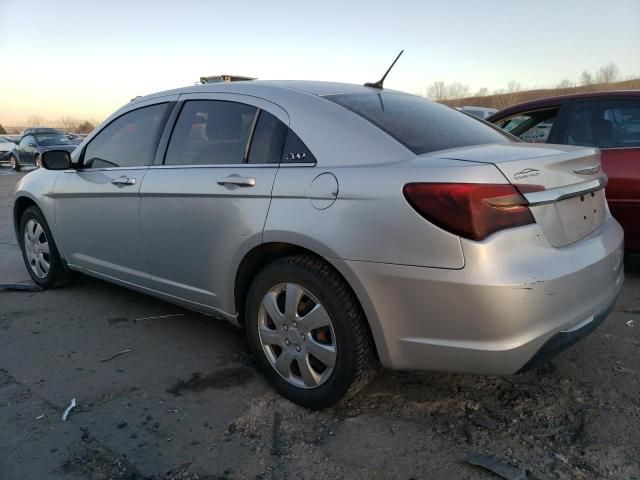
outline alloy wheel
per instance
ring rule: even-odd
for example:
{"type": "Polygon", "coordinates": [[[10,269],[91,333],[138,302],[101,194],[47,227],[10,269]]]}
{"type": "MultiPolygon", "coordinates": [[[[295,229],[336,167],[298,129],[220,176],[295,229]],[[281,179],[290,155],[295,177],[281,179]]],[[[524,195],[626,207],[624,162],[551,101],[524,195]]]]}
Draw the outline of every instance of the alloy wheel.
{"type": "Polygon", "coordinates": [[[28,263],[33,273],[39,278],[43,279],[47,277],[50,269],[50,251],[48,239],[45,231],[38,221],[32,218],[27,221],[25,228],[23,242],[28,263]]]}
{"type": "Polygon", "coordinates": [[[316,388],[324,384],[332,374],[337,361],[337,347],[335,333],[330,317],[321,303],[307,290],[301,286],[293,283],[283,283],[275,286],[264,295],[258,313],[258,333],[263,350],[272,367],[289,383],[300,388],[316,388]]]}

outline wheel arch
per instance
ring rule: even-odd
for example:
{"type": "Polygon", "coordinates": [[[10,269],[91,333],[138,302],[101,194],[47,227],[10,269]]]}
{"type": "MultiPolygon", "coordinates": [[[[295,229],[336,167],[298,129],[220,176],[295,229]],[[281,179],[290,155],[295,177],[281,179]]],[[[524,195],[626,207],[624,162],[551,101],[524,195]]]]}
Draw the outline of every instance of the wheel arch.
{"type": "Polygon", "coordinates": [[[34,206],[40,209],[41,213],[43,211],[36,202],[31,198],[25,195],[16,198],[14,203],[13,212],[14,227],[17,237],[19,237],[20,231],[20,223],[22,216],[26,210],[30,207],[34,206]]]}
{"type": "Polygon", "coordinates": [[[371,303],[360,284],[354,285],[357,281],[352,275],[348,275],[333,261],[307,248],[295,244],[283,242],[269,242],[260,244],[247,252],[241,261],[237,270],[234,285],[234,298],[236,310],[238,314],[238,322],[239,326],[244,326],[244,306],[248,290],[252,281],[259,272],[269,264],[278,259],[294,255],[309,255],[319,258],[331,267],[344,281],[354,294],[365,316],[369,334],[375,347],[377,360],[385,361],[387,349],[383,338],[377,333],[382,331],[377,324],[378,320],[375,312],[371,310],[371,303]],[[350,282],[347,276],[354,281],[350,282]]]}

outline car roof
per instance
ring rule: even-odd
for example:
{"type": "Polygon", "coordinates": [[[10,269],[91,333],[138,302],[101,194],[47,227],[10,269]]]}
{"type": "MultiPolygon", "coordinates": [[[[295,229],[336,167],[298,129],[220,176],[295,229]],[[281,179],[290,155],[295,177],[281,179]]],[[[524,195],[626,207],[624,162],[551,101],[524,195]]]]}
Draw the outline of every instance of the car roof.
{"type": "Polygon", "coordinates": [[[544,107],[552,104],[561,103],[567,100],[580,99],[587,99],[616,98],[632,96],[640,96],[640,90],[611,90],[607,91],[587,92],[547,97],[520,103],[501,110],[486,119],[491,122],[494,119],[501,118],[507,115],[531,108],[544,107]]]}
{"type": "Polygon", "coordinates": [[[42,133],[61,133],[63,132],[58,129],[54,128],[40,127],[35,127],[37,128],[27,128],[22,132],[22,136],[31,135],[42,133]]]}
{"type": "MultiPolygon", "coordinates": [[[[361,85],[336,82],[297,80],[254,80],[250,81],[225,82],[206,84],[201,84],[159,92],[144,96],[137,97],[131,102],[140,102],[159,97],[171,95],[193,93],[221,93],[266,94],[269,90],[278,91],[287,90],[293,94],[297,93],[318,96],[341,94],[375,93],[381,90],[361,85]]],[[[384,88],[384,91],[402,94],[406,93],[384,88]]]]}

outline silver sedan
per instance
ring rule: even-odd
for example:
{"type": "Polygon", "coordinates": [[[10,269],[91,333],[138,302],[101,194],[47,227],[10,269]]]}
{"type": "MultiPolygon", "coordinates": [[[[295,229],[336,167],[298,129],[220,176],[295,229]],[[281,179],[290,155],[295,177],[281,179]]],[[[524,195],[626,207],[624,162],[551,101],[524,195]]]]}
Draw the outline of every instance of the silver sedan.
{"type": "Polygon", "coordinates": [[[526,144],[460,112],[425,99],[380,88],[333,83],[252,81],[194,86],[138,98],[121,108],[91,133],[73,153],[53,150],[42,155],[42,168],[24,177],[16,188],[14,210],[15,227],[29,273],[36,283],[47,288],[64,284],[74,271],[88,274],[226,320],[244,329],[258,365],[281,394],[309,408],[322,408],[355,394],[370,378],[378,365],[394,369],[421,369],[508,375],[534,366],[591,331],[603,320],[623,284],[622,252],[623,232],[607,209],[604,192],[605,182],[598,149],[526,144]]]}

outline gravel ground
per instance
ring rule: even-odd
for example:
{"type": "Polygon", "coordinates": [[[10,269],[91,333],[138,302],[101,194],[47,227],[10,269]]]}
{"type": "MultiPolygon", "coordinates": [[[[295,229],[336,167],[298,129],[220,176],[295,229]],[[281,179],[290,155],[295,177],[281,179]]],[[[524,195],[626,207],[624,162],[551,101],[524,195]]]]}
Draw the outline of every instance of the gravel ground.
{"type": "MultiPolygon", "coordinates": [[[[513,377],[486,377],[428,373],[383,371],[355,400],[321,412],[310,412],[278,397],[255,370],[242,334],[228,325],[112,285],[83,277],[70,287],[53,291],[33,292],[0,291],[0,479],[142,479],[427,478],[491,479],[498,476],[470,463],[493,463],[508,478],[549,479],[640,479],[640,257],[626,256],[627,281],[613,313],[593,334],[539,369],[513,377]],[[72,398],[78,403],[64,423],[60,417],[72,398]],[[125,349],[130,352],[101,361],[125,349]]],[[[0,283],[26,281],[27,277],[11,227],[10,195],[19,176],[0,166],[0,283]]]]}

